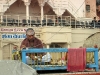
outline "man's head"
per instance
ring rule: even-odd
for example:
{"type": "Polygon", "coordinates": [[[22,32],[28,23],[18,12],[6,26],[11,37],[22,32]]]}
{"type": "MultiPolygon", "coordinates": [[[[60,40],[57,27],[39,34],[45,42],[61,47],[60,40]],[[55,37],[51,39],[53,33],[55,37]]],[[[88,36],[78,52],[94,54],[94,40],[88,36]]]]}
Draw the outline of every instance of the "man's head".
{"type": "Polygon", "coordinates": [[[34,38],[35,33],[33,29],[32,28],[28,28],[26,31],[26,35],[28,40],[32,41],[34,38]]]}

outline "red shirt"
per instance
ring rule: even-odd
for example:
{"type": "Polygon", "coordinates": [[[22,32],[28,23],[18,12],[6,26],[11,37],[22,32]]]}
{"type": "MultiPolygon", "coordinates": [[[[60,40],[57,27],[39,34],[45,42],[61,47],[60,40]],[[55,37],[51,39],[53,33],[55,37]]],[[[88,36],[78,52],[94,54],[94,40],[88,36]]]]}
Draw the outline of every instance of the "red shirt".
{"type": "Polygon", "coordinates": [[[43,48],[43,44],[42,43],[38,38],[34,37],[34,40],[30,42],[27,38],[24,39],[21,44],[20,48],[22,48],[22,45],[25,45],[27,47],[39,48],[43,48]]]}

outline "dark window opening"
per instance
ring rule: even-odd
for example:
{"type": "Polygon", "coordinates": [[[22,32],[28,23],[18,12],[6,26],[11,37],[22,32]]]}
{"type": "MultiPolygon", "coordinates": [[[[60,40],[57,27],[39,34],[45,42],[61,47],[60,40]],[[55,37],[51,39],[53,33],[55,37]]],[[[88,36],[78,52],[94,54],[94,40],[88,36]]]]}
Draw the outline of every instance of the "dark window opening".
{"type": "Polygon", "coordinates": [[[90,5],[86,5],[86,12],[90,12],[90,5]]]}

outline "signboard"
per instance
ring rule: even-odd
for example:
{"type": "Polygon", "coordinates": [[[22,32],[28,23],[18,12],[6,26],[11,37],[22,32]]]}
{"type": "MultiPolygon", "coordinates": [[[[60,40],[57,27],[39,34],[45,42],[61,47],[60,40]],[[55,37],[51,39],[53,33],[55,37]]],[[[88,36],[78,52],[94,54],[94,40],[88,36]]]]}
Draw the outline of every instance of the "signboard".
{"type": "Polygon", "coordinates": [[[16,38],[21,39],[22,39],[26,38],[26,34],[2,34],[2,39],[18,39],[16,38]]]}
{"type": "Polygon", "coordinates": [[[27,28],[0,28],[0,32],[25,32],[27,28]]]}

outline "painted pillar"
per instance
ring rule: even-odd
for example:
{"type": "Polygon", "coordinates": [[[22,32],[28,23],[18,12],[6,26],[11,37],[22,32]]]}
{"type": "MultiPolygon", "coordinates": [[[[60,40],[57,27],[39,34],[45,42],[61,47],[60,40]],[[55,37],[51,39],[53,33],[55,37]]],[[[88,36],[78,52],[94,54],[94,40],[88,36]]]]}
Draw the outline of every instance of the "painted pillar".
{"type": "Polygon", "coordinates": [[[70,48],[70,44],[68,44],[68,48],[70,48]]]}
{"type": "Polygon", "coordinates": [[[1,20],[1,24],[3,21],[3,14],[5,13],[1,12],[0,13],[1,18],[0,16],[1,20]]]}
{"type": "Polygon", "coordinates": [[[41,5],[41,19],[42,21],[44,17],[43,6],[44,5],[41,5]]]}
{"type": "Polygon", "coordinates": [[[29,18],[29,6],[31,2],[31,0],[24,0],[24,3],[26,7],[26,20],[30,19],[29,18]]]}
{"type": "Polygon", "coordinates": [[[44,14],[43,7],[45,4],[45,0],[38,0],[40,8],[41,8],[41,27],[42,25],[42,21],[44,17],[44,14]]]}
{"type": "Polygon", "coordinates": [[[46,47],[48,50],[50,48],[49,44],[47,44],[46,47]]]}
{"type": "Polygon", "coordinates": [[[0,7],[1,7],[0,12],[0,21],[2,24],[3,20],[3,15],[4,13],[3,8],[3,4],[1,4],[0,7]]]}

